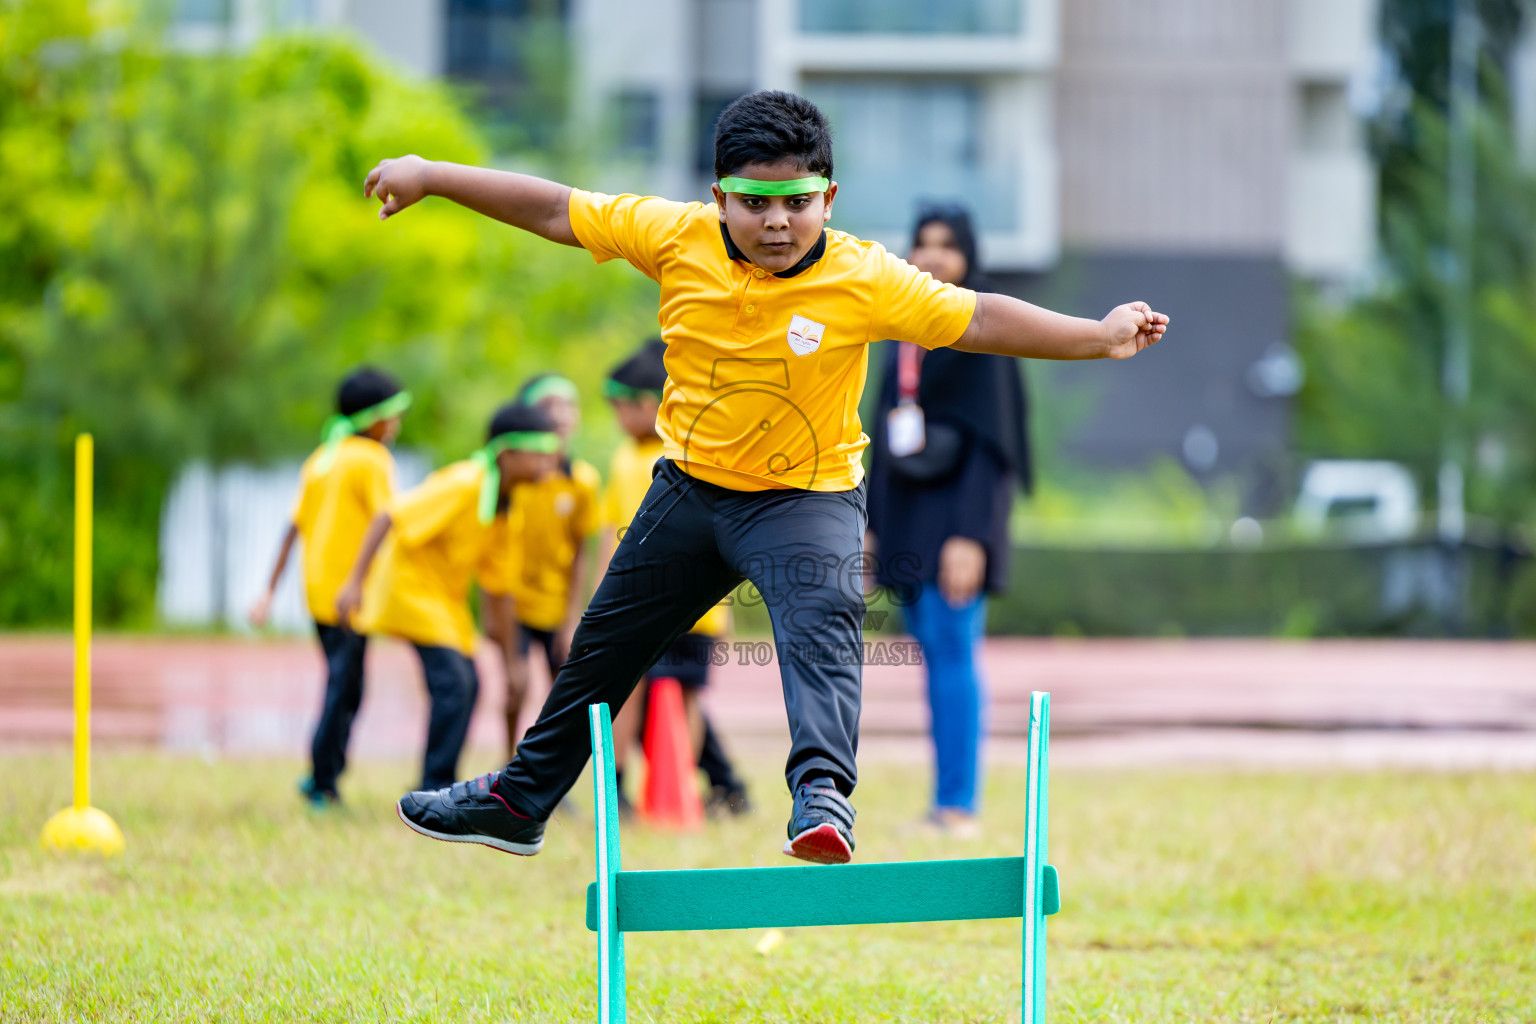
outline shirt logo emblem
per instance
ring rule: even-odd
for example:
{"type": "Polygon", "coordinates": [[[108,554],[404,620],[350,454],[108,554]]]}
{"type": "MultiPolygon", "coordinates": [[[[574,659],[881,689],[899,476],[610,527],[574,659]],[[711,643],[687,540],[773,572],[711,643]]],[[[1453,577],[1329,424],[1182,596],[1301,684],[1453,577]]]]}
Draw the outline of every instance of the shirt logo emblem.
{"type": "Polygon", "coordinates": [[[568,493],[561,493],[556,498],[554,504],[554,509],[558,516],[563,518],[569,516],[573,510],[574,506],[574,497],[568,493]]]}
{"type": "Polygon", "coordinates": [[[787,334],[788,345],[797,356],[805,356],[817,350],[822,340],[825,326],[800,315],[793,315],[787,334]]]}

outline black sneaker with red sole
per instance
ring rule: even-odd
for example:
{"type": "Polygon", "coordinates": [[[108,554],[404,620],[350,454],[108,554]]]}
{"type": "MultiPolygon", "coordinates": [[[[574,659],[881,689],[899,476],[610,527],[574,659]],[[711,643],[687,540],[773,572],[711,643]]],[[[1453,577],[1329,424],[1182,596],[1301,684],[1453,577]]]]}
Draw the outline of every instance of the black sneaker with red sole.
{"type": "Polygon", "coordinates": [[[403,823],[418,833],[441,841],[479,844],[519,856],[532,856],[542,850],[545,822],[519,815],[491,788],[498,774],[493,772],[436,791],[416,791],[403,796],[397,804],[397,813],[403,823]]]}
{"type": "Polygon", "coordinates": [[[801,860],[822,864],[845,864],[851,860],[854,844],[852,832],[855,816],[854,808],[829,779],[819,778],[802,783],[794,790],[794,805],[783,853],[801,860]]]}

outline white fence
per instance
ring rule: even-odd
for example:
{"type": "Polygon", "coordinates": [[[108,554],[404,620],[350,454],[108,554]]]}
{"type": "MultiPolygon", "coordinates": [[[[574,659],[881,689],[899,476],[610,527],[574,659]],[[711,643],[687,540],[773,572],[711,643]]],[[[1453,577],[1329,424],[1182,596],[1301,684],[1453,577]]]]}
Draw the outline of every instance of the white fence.
{"type": "MultiPolygon", "coordinates": [[[[160,527],[157,608],[161,621],[171,625],[204,626],[220,624],[247,631],[246,612],[264,587],[289,520],[298,484],[300,461],[291,461],[264,469],[237,465],[214,471],[204,464],[191,464],[179,474],[163,506],[160,527]]],[[[272,605],[271,626],[282,631],[306,631],[312,626],[303,593],[301,545],[297,545],[272,605]]],[[[409,488],[420,482],[431,468],[427,459],[418,452],[396,451],[396,487],[409,488]]]]}

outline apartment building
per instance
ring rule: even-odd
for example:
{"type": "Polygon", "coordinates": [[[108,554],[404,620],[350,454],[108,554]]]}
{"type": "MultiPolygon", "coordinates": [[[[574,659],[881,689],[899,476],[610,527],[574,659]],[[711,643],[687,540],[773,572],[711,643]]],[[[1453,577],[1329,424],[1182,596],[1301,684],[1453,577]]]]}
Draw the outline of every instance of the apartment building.
{"type": "Polygon", "coordinates": [[[403,70],[425,77],[440,75],[446,70],[447,9],[443,0],[174,0],[173,40],[187,49],[198,50],[249,46],[268,32],[303,29],[343,30],[354,34],[403,70]]]}
{"type": "Polygon", "coordinates": [[[1056,105],[1063,259],[1041,291],[1086,314],[1129,295],[1145,296],[1175,317],[1169,344],[1123,367],[1065,367],[1051,379],[1085,411],[1066,431],[1066,452],[1090,464],[1131,465],[1173,454],[1198,475],[1237,473],[1248,480],[1253,511],[1274,511],[1287,490],[1290,401],[1305,374],[1289,344],[1292,286],[1299,278],[1346,290],[1370,276],[1376,230],[1376,174],[1368,156],[1361,117],[1375,60],[1375,0],[1069,0],[1063,5],[1056,105]]]}
{"type": "MultiPolygon", "coordinates": [[[[347,27],[405,68],[498,90],[531,73],[526,43],[534,18],[565,24],[574,77],[573,115],[599,140],[590,186],[703,199],[711,180],[710,139],[715,116],[733,97],[762,86],[800,90],[827,110],[837,135],[837,226],[904,250],[913,213],[924,199],[962,199],[978,214],[984,260],[1003,288],[1089,315],[1129,296],[1143,296],[1175,316],[1169,344],[1125,366],[1052,368],[1049,391],[1074,409],[1063,433],[1069,456],[1092,465],[1129,466],[1172,455],[1200,474],[1222,474],[1277,462],[1288,439],[1289,400],[1304,373],[1288,346],[1290,289],[1298,278],[1345,290],[1370,276],[1376,227],[1375,181],[1360,119],[1375,61],[1376,0],[371,0],[184,0],[183,9],[242,39],[276,23],[347,27]]],[[[183,31],[197,36],[198,19],[185,17],[183,31]]]]}

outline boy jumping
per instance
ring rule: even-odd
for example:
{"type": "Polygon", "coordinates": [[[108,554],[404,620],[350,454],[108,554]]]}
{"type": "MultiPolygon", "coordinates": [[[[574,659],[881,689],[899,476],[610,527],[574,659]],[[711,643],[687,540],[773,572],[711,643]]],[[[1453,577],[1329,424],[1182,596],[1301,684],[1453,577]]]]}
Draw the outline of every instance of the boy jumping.
{"type": "Polygon", "coordinates": [[[380,199],[382,220],[433,194],[559,243],[586,248],[599,263],[620,256],[661,285],[659,315],[669,375],[657,424],[666,457],[577,628],[570,653],[537,719],[506,768],[448,788],[406,794],[397,805],[402,820],[424,835],[530,855],[540,851],[546,821],[589,758],[586,707],[598,701],[621,707],[642,674],[678,636],[744,579],[752,580],[771,613],[792,744],[785,775],[794,800],[784,853],[812,862],[847,863],[852,854],[862,645],[862,542],[866,521],[861,454],[868,442],[856,412],[866,378],[868,343],[883,338],[1013,356],[1062,359],[1128,358],[1161,338],[1169,319],[1140,301],[1114,308],[1101,322],[1060,315],[1001,294],[981,294],[937,281],[873,243],[825,228],[836,194],[830,125],[817,107],[794,94],[765,90],[737,99],[716,122],[714,204],[590,193],[530,176],[427,161],[413,155],[380,163],[367,177],[364,193],[380,199]]]}

